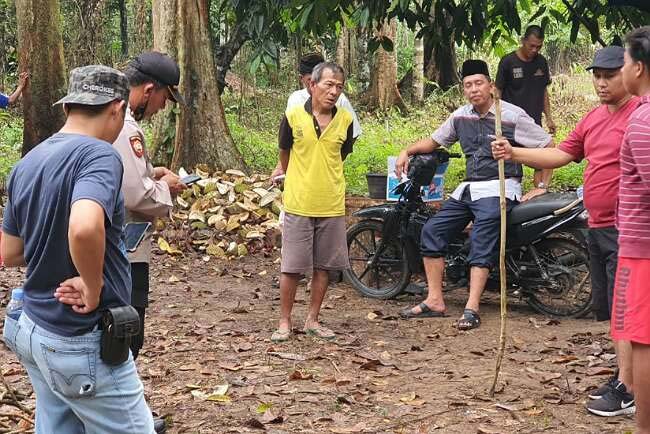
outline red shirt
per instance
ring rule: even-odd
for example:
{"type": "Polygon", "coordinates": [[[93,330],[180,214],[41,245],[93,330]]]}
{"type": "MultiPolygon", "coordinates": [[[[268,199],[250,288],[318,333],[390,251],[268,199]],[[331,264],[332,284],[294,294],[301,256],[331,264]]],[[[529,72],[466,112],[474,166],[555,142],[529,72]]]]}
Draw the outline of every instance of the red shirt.
{"type": "Polygon", "coordinates": [[[584,203],[589,215],[589,226],[593,228],[614,226],[619,184],[620,169],[619,160],[621,146],[630,116],[638,106],[640,98],[634,97],[615,112],[611,113],[606,105],[601,105],[587,114],[563,142],[559,145],[559,149],[573,156],[576,162],[580,162],[584,158],[588,160],[588,165],[584,172],[584,203]]]}
{"type": "Polygon", "coordinates": [[[642,98],[639,106],[630,117],[629,124],[621,147],[620,160],[621,173],[620,177],[619,196],[616,224],[619,230],[619,256],[630,258],[650,258],[650,101],[650,94],[642,98]]]}

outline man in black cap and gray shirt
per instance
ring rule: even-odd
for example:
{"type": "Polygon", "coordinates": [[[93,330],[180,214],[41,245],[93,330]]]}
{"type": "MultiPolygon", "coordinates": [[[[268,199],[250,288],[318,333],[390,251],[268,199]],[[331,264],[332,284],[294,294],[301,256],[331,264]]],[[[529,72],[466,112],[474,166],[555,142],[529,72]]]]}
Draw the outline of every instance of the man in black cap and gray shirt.
{"type": "Polygon", "coordinates": [[[37,433],[133,433],[153,434],[154,428],[151,413],[145,401],[143,386],[125,340],[116,341],[110,337],[119,329],[126,337],[133,332],[137,322],[137,314],[130,305],[131,287],[128,262],[125,253],[123,230],[125,215],[121,188],[123,167],[120,156],[111,145],[122,129],[129,94],[127,78],[121,72],[108,67],[96,65],[77,68],[71,72],[68,94],[60,101],[67,116],[66,123],[60,131],[37,146],[18,162],[8,180],[8,199],[4,215],[0,252],[7,266],[27,266],[23,311],[17,320],[7,317],[4,328],[4,340],[28,372],[36,397],[36,413],[35,428],[37,433]],[[113,319],[107,322],[107,311],[120,313],[120,325],[113,319]],[[130,326],[128,330],[122,327],[127,322],[130,326]]]}
{"type": "MultiPolygon", "coordinates": [[[[498,252],[500,214],[498,165],[492,156],[491,143],[494,139],[495,127],[494,86],[490,78],[487,64],[480,60],[468,60],[462,64],[462,83],[464,95],[469,103],[459,108],[430,137],[420,140],[400,153],[396,165],[397,176],[408,172],[409,156],[430,153],[440,146],[448,147],[458,141],[466,158],[466,177],[440,209],[423,227],[420,248],[424,263],[428,286],[428,296],[423,302],[416,306],[404,310],[400,315],[404,318],[441,317],[446,315],[446,308],[442,293],[442,281],[448,244],[473,220],[470,238],[471,246],[468,259],[470,266],[470,294],[463,313],[458,321],[458,328],[462,330],[472,329],[480,326],[479,303],[491,268],[495,265],[498,252]]],[[[520,108],[504,101],[501,108],[503,136],[523,147],[532,148],[543,148],[552,144],[551,137],[520,108]]],[[[505,187],[508,210],[518,201],[529,199],[547,190],[538,188],[534,189],[522,197],[521,180],[524,174],[521,164],[507,162],[505,167],[506,183],[505,187]]],[[[542,181],[546,184],[550,181],[551,171],[537,171],[535,177],[537,182],[542,181]]]]}
{"type": "MultiPolygon", "coordinates": [[[[177,63],[167,55],[153,51],[140,54],[128,64],[124,72],[129,81],[131,92],[123,129],[113,145],[121,155],[124,167],[124,176],[122,188],[127,213],[126,222],[143,222],[152,221],[157,217],[165,217],[169,215],[173,205],[172,197],[186,188],[178,176],[165,167],[153,167],[146,150],[144,133],[137,122],[149,118],[165,107],[167,101],[184,103],[178,89],[180,73],[177,63]]],[[[139,313],[141,321],[140,333],[132,342],[131,348],[135,360],[143,346],[144,336],[145,310],[148,305],[149,279],[149,266],[151,251],[151,238],[149,232],[135,251],[128,254],[133,285],[132,304],[139,313]]],[[[161,433],[162,419],[158,419],[156,428],[161,433]]]]}

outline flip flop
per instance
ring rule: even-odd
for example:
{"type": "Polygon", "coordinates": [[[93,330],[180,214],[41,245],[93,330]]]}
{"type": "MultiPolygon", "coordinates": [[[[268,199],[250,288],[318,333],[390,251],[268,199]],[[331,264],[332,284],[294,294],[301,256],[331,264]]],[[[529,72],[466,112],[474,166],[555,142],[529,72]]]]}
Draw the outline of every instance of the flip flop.
{"type": "Polygon", "coordinates": [[[271,337],[271,341],[275,343],[285,342],[289,340],[291,335],[291,330],[282,330],[278,329],[273,332],[273,333],[271,337]]]}
{"type": "Polygon", "coordinates": [[[480,327],[481,321],[479,314],[475,311],[471,309],[466,308],[463,312],[462,318],[458,320],[457,324],[457,328],[464,331],[474,329],[480,327]]]}
{"type": "Polygon", "coordinates": [[[334,340],[336,337],[335,333],[331,330],[323,326],[319,326],[310,328],[304,328],[303,331],[309,336],[315,337],[326,340],[334,340]]]}
{"type": "Polygon", "coordinates": [[[435,311],[433,310],[423,302],[418,305],[422,311],[418,313],[413,312],[412,308],[407,308],[400,312],[399,316],[403,319],[428,318],[435,317],[446,317],[446,312],[442,311],[435,311]]]}

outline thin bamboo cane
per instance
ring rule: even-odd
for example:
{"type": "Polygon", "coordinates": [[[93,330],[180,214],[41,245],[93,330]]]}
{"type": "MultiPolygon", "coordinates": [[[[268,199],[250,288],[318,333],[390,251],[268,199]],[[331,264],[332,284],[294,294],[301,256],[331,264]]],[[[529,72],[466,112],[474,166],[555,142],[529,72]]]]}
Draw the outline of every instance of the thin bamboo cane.
{"type": "MultiPolygon", "coordinates": [[[[497,356],[493,383],[489,393],[490,396],[494,396],[505,350],[507,317],[507,302],[506,279],[505,257],[506,243],[506,209],[505,186],[505,177],[504,162],[501,158],[498,163],[500,194],[500,272],[500,294],[501,316],[501,323],[499,341],[499,346],[497,356]]],[[[501,118],[501,101],[499,96],[495,96],[495,103],[496,116],[495,123],[495,136],[500,139],[502,135],[501,118]]]]}

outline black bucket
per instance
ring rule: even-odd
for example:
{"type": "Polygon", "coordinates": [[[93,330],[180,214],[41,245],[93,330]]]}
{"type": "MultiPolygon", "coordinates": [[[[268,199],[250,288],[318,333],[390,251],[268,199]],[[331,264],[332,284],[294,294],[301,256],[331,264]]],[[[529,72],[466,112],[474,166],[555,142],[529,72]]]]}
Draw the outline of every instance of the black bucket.
{"type": "Polygon", "coordinates": [[[387,175],[385,174],[368,173],[366,175],[369,193],[369,197],[375,199],[385,199],[386,195],[387,175]]]}

